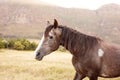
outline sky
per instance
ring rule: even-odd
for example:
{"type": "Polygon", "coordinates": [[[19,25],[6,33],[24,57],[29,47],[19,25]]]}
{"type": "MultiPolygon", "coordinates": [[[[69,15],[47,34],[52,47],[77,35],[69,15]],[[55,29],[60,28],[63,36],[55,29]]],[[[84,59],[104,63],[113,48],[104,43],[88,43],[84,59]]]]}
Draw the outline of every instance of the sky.
{"type": "Polygon", "coordinates": [[[35,4],[50,4],[62,7],[69,8],[81,8],[86,9],[95,10],[99,8],[103,5],[112,3],[119,4],[120,6],[120,0],[0,0],[0,2],[11,1],[17,2],[21,3],[20,2],[24,3],[28,3],[32,4],[30,3],[35,4]]]}
{"type": "Polygon", "coordinates": [[[63,7],[68,8],[81,8],[93,10],[97,9],[103,5],[107,4],[112,3],[120,4],[120,0],[33,0],[36,1],[38,3],[41,1],[46,2],[50,4],[52,4],[63,7]]]}

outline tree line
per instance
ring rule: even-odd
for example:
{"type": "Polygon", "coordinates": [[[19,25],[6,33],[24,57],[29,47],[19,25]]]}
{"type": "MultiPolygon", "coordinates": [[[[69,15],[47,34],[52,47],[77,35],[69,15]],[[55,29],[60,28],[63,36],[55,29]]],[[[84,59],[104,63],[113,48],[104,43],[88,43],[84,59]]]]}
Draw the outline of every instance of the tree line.
{"type": "Polygon", "coordinates": [[[35,50],[37,46],[38,45],[34,42],[30,42],[29,40],[25,39],[7,39],[9,40],[5,39],[0,39],[0,49],[8,48],[9,49],[22,50],[35,50]]]}

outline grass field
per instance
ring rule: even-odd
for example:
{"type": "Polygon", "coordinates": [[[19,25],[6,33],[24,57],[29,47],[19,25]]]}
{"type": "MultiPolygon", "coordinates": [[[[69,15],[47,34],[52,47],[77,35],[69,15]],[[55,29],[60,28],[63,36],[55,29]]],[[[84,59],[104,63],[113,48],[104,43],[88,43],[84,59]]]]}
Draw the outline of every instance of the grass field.
{"type": "MultiPolygon", "coordinates": [[[[44,58],[42,61],[37,61],[34,59],[34,55],[32,51],[23,51],[7,50],[0,50],[0,80],[72,80],[74,76],[74,74],[75,72],[71,62],[71,56],[72,58],[71,54],[64,54],[60,52],[55,52],[45,57],[44,58]]],[[[112,79],[107,79],[99,78],[99,80],[120,80],[120,78],[112,79]]],[[[87,78],[83,80],[88,80],[88,78],[87,78]]]]}

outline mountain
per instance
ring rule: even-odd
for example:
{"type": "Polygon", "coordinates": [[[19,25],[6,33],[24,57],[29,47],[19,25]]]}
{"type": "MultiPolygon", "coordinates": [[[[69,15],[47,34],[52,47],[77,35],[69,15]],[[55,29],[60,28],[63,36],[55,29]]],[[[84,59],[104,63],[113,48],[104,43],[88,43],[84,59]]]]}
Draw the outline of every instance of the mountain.
{"type": "Polygon", "coordinates": [[[30,4],[17,3],[0,2],[0,36],[3,37],[15,37],[34,38],[40,38],[46,26],[46,24],[48,20],[52,23],[53,23],[53,19],[55,18],[58,20],[59,24],[68,26],[69,27],[76,29],[86,34],[88,34],[100,37],[105,40],[108,41],[118,43],[120,43],[120,36],[119,38],[120,32],[120,5],[114,4],[109,4],[105,5],[100,8],[96,10],[91,10],[75,8],[64,8],[51,5],[47,5],[41,4],[40,5],[30,4]]]}

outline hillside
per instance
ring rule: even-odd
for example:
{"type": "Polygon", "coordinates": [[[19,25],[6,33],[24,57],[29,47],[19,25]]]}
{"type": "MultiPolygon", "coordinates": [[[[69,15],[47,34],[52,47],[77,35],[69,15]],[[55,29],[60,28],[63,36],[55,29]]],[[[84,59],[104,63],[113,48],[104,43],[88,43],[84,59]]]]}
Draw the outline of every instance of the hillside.
{"type": "Polygon", "coordinates": [[[37,5],[12,3],[7,3],[7,2],[5,3],[0,3],[0,36],[3,37],[16,37],[35,38],[40,38],[48,20],[52,23],[54,18],[56,18],[59,22],[59,24],[65,25],[76,29],[87,34],[94,35],[102,38],[106,40],[106,41],[110,41],[118,43],[120,43],[120,36],[119,38],[120,32],[120,5],[115,4],[111,4],[105,5],[98,9],[93,11],[93,10],[82,9],[70,8],[65,8],[54,6],[46,5],[40,4],[42,5],[37,5]]]}

